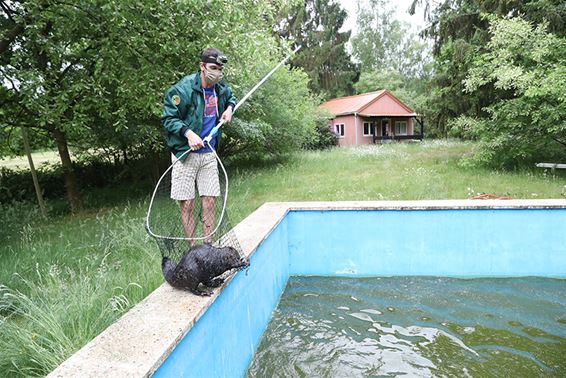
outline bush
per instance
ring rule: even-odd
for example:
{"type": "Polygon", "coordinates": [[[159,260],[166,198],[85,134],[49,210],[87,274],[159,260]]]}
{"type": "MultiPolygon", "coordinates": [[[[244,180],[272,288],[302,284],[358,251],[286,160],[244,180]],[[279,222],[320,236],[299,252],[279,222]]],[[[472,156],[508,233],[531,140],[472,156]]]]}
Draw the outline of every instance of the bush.
{"type": "Polygon", "coordinates": [[[315,130],[305,143],[304,142],[303,148],[313,150],[320,150],[330,148],[335,146],[339,143],[336,135],[329,126],[329,119],[328,115],[319,113],[317,115],[315,130]]]}
{"type": "Polygon", "coordinates": [[[509,19],[490,18],[491,41],[487,44],[485,53],[477,55],[464,83],[465,89],[468,93],[478,92],[486,86],[493,85],[496,89],[506,93],[506,97],[495,101],[483,109],[486,113],[485,117],[461,117],[453,123],[455,133],[473,139],[479,140],[479,147],[471,161],[496,168],[514,168],[520,166],[531,166],[538,161],[561,162],[566,158],[566,99],[563,94],[566,83],[565,67],[566,51],[566,39],[554,35],[548,32],[546,23],[534,25],[518,17],[509,19]]]}

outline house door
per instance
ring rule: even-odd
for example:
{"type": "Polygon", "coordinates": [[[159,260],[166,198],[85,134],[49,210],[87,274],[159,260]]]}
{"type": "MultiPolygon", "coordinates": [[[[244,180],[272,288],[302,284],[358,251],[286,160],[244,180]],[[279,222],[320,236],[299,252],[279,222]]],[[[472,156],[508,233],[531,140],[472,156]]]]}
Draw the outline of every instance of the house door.
{"type": "Polygon", "coordinates": [[[382,119],[381,124],[381,135],[384,136],[388,136],[389,122],[391,121],[388,119],[382,119]]]}

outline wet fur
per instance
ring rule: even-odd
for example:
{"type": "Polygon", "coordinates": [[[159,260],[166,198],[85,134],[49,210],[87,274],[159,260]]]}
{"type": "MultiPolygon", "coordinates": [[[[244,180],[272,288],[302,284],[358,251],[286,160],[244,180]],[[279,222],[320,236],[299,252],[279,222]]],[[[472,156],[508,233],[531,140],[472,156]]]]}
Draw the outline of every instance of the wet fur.
{"type": "Polygon", "coordinates": [[[240,257],[240,255],[237,250],[231,247],[224,247],[220,248],[214,247],[209,244],[204,244],[191,247],[176,266],[169,258],[164,257],[162,261],[162,268],[164,276],[167,282],[174,287],[181,288],[189,290],[193,293],[202,296],[211,295],[212,291],[199,289],[200,283],[208,287],[218,287],[225,281],[221,278],[217,278],[222,274],[228,270],[249,267],[249,261],[240,257]]]}

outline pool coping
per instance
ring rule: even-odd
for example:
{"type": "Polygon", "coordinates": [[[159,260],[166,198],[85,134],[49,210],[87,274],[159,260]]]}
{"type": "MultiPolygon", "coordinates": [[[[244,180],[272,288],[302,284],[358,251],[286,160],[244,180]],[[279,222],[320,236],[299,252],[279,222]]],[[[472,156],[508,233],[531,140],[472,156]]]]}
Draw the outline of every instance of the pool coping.
{"type": "MultiPolygon", "coordinates": [[[[224,287],[231,281],[231,277],[209,297],[200,297],[185,291],[175,289],[164,283],[100,334],[51,372],[47,377],[97,377],[107,375],[129,377],[142,377],[151,376],[221,293],[224,287]]],[[[277,226],[289,211],[316,210],[432,210],[455,209],[537,209],[566,208],[566,200],[558,199],[538,199],[536,200],[437,200],[415,201],[358,201],[336,202],[268,202],[261,206],[236,226],[234,230],[245,255],[251,256],[259,246],[277,226]]]]}

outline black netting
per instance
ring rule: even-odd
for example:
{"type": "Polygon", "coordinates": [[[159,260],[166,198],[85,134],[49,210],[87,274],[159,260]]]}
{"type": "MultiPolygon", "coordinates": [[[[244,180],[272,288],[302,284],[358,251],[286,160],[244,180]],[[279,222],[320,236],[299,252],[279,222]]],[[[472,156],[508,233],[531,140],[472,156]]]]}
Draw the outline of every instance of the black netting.
{"type": "Polygon", "coordinates": [[[162,256],[177,264],[191,247],[204,244],[210,244],[214,247],[231,247],[236,249],[241,256],[242,250],[232,229],[227,210],[227,176],[216,153],[201,153],[189,152],[184,160],[172,159],[172,165],[161,179],[156,188],[148,211],[146,227],[158,244],[162,256]]]}

